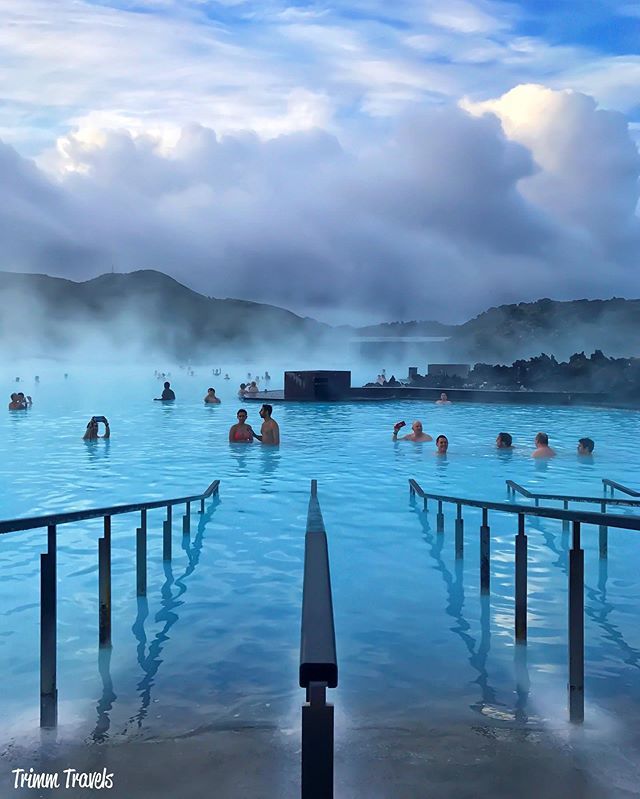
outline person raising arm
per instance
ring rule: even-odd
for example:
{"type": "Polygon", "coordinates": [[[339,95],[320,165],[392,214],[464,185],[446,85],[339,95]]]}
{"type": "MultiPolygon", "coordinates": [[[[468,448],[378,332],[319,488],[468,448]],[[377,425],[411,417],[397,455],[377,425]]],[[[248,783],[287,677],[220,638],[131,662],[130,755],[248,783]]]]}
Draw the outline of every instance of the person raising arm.
{"type": "Polygon", "coordinates": [[[419,442],[430,442],[434,440],[429,434],[424,433],[422,423],[421,421],[417,420],[412,423],[412,433],[406,435],[399,439],[398,438],[398,432],[405,424],[405,422],[398,422],[394,427],[392,437],[392,441],[405,440],[419,442]]]}

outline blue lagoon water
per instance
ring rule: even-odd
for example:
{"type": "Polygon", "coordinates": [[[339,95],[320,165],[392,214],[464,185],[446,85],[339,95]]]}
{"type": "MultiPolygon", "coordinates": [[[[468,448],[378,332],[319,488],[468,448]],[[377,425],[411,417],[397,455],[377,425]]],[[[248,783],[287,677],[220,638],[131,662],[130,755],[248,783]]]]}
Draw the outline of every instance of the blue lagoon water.
{"type": "MultiPolygon", "coordinates": [[[[465,510],[465,560],[456,562],[453,549],[453,508],[448,507],[445,535],[435,534],[435,516],[409,501],[408,478],[415,477],[426,490],[505,501],[505,479],[512,478],[530,488],[601,496],[603,477],[640,485],[640,414],[623,410],[453,404],[443,408],[422,401],[275,405],[274,414],[283,432],[280,449],[227,444],[227,432],[241,403],[247,405],[253,427],[259,427],[258,404],[238,402],[234,393],[247,372],[235,371],[227,384],[200,368],[194,378],[176,369],[171,381],[179,399],[172,407],[150,401],[162,388],[151,372],[69,368],[69,380],[62,379],[62,367],[21,388],[34,396],[34,407],[25,413],[0,413],[0,519],[200,493],[215,478],[221,479],[220,496],[201,521],[194,510],[190,538],[181,537],[181,509],[174,509],[173,561],[162,564],[162,511],[149,512],[149,573],[147,598],[135,596],[135,515],[113,517],[112,541],[113,649],[99,652],[97,644],[97,544],[102,520],[61,526],[58,533],[58,666],[60,735],[86,740],[191,731],[210,727],[271,725],[294,734],[303,694],[297,683],[304,535],[310,479],[317,478],[330,549],[340,680],[335,693],[338,740],[345,727],[452,718],[558,725],[566,722],[567,538],[558,521],[529,521],[529,639],[525,654],[514,646],[513,620],[515,516],[492,515],[491,599],[479,597],[479,512],[465,510]],[[392,423],[422,418],[427,433],[448,435],[451,449],[446,460],[434,456],[434,444],[392,443],[392,423]],[[105,414],[111,422],[112,440],[87,443],[80,439],[92,414],[105,414]],[[537,430],[547,431],[559,457],[545,465],[529,458],[537,430]],[[594,461],[577,460],[576,439],[587,435],[597,441],[594,461]],[[517,448],[508,456],[494,450],[498,431],[511,431],[517,448]],[[223,404],[205,407],[201,401],[209,385],[216,386],[223,404]]],[[[598,559],[596,528],[584,528],[586,578],[585,611],[587,725],[608,730],[622,710],[637,719],[640,706],[639,539],[634,532],[610,530],[608,561],[598,559]]],[[[5,738],[37,729],[39,709],[39,553],[46,550],[45,529],[0,536],[0,668],[6,690],[0,699],[5,738]]]]}

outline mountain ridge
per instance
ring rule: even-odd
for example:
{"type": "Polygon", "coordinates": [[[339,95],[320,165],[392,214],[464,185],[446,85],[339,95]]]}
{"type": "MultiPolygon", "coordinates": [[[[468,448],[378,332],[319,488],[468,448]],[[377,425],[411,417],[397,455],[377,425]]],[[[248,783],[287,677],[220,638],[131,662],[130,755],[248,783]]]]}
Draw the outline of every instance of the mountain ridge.
{"type": "MultiPolygon", "coordinates": [[[[39,273],[0,272],[0,343],[14,355],[28,357],[50,349],[57,353],[81,348],[83,338],[95,349],[99,347],[162,353],[178,359],[209,357],[213,348],[228,347],[241,351],[263,346],[285,346],[288,352],[311,355],[322,347],[342,346],[350,339],[379,337],[391,340],[436,336],[446,339],[438,353],[453,361],[488,361],[506,363],[545,352],[564,359],[575,352],[601,350],[609,355],[626,357],[640,354],[640,299],[612,299],[558,301],[545,298],[536,301],[496,306],[457,326],[428,320],[384,322],[377,325],[335,327],[273,305],[251,301],[202,295],[170,276],[156,270],[139,270],[129,273],[107,273],[80,282],[39,273]]],[[[424,361],[430,357],[425,348],[424,361]]]]}

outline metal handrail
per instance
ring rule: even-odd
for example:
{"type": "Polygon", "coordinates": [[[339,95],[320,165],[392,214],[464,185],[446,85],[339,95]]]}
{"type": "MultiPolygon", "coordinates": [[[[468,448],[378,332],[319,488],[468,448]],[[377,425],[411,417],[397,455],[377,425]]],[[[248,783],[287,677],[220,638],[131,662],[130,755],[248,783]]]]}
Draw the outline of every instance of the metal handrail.
{"type": "Polygon", "coordinates": [[[140,526],[136,530],[136,596],[145,596],[147,592],[147,510],[166,507],[166,518],[163,523],[162,542],[162,555],[164,563],[172,560],[173,506],[185,504],[185,511],[182,521],[183,536],[190,533],[191,503],[200,501],[200,514],[205,513],[205,500],[218,492],[220,480],[215,480],[200,494],[178,498],[135,503],[27,518],[0,521],[0,534],[47,527],[47,552],[40,554],[40,727],[56,727],[58,714],[57,655],[57,526],[63,524],[103,517],[103,535],[98,540],[98,635],[100,647],[111,647],[111,548],[112,516],[140,512],[140,526]]]}
{"type": "MultiPolygon", "coordinates": [[[[603,478],[602,481],[605,494],[608,486],[611,490],[611,494],[613,497],[613,490],[615,489],[630,496],[640,497],[640,492],[636,490],[623,485],[617,482],[613,481],[609,479],[603,478]]],[[[609,502],[612,500],[608,500],[609,502]]]]}
{"type": "Polygon", "coordinates": [[[300,656],[300,686],[307,688],[310,681],[325,681],[330,688],[338,687],[338,673],[333,608],[326,532],[317,495],[317,482],[313,480],[308,508],[307,525],[305,539],[305,553],[300,656]]]}
{"type": "Polygon", "coordinates": [[[338,676],[332,596],[326,531],[317,495],[317,480],[312,480],[306,527],[300,653],[299,684],[306,689],[306,703],[302,706],[301,799],[332,799],[334,784],[334,706],[326,702],[326,688],[337,688],[338,676]]]}
{"type": "Polygon", "coordinates": [[[218,491],[220,480],[214,480],[203,493],[196,495],[167,500],[157,500],[124,505],[116,505],[103,508],[98,508],[26,518],[0,521],[0,534],[37,528],[53,526],[101,517],[105,517],[159,508],[163,508],[198,501],[203,501],[218,491]]]}
{"type": "MultiPolygon", "coordinates": [[[[462,516],[463,505],[482,509],[482,523],[480,527],[480,583],[481,593],[486,594],[490,592],[490,532],[488,510],[518,515],[517,533],[515,537],[515,638],[517,643],[527,643],[527,555],[528,547],[525,523],[527,515],[561,520],[566,531],[570,522],[572,529],[572,541],[568,556],[569,563],[568,610],[569,619],[568,632],[568,692],[570,721],[581,723],[584,719],[584,550],[581,545],[581,524],[590,524],[600,527],[600,558],[606,557],[606,534],[607,526],[625,529],[640,530],[640,516],[623,516],[612,513],[569,510],[567,499],[563,509],[525,505],[448,496],[424,491],[414,479],[409,479],[411,498],[417,495],[423,498],[425,512],[428,508],[428,500],[438,501],[436,529],[439,534],[444,532],[443,503],[455,504],[458,508],[455,523],[455,559],[463,559],[464,545],[464,520],[462,516]]],[[[535,497],[534,493],[524,489],[526,495],[535,497]]]]}
{"type": "MultiPolygon", "coordinates": [[[[552,493],[533,492],[512,480],[506,480],[507,489],[515,494],[516,492],[528,498],[536,500],[544,499],[568,502],[579,502],[599,504],[602,506],[611,505],[624,505],[634,507],[640,507],[640,500],[636,500],[617,498],[590,497],[579,495],[567,495],[552,493]]],[[[640,497],[640,492],[635,492],[633,495],[640,497]]],[[[633,489],[625,489],[630,493],[633,489]]],[[[606,481],[607,485],[613,481],[606,481]]],[[[620,484],[614,484],[616,488],[620,484]]]]}
{"type": "Polygon", "coordinates": [[[535,507],[503,502],[496,502],[457,497],[424,492],[415,480],[411,479],[409,481],[411,487],[416,494],[425,499],[430,499],[446,503],[498,511],[513,514],[529,515],[594,525],[606,525],[613,527],[636,530],[640,530],[640,517],[626,516],[588,511],[576,511],[546,507],[535,507]]]}

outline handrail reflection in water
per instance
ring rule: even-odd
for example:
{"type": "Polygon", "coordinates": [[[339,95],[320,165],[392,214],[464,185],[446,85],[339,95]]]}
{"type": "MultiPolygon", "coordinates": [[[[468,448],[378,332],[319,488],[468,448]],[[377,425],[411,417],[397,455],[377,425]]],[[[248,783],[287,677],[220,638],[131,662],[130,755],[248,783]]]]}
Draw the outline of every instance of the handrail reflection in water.
{"type": "Polygon", "coordinates": [[[424,510],[428,508],[428,500],[434,500],[438,502],[437,523],[437,532],[444,532],[443,504],[453,504],[457,505],[457,517],[455,521],[455,545],[456,557],[462,558],[464,551],[464,522],[462,514],[462,507],[475,507],[482,510],[482,523],[480,531],[481,590],[488,593],[490,582],[490,530],[488,520],[489,510],[518,515],[518,532],[515,538],[515,634],[516,642],[526,643],[527,634],[527,537],[525,533],[525,518],[532,517],[556,519],[572,523],[572,541],[568,556],[569,599],[568,603],[569,673],[568,691],[569,697],[569,712],[571,721],[582,722],[584,717],[584,551],[581,546],[581,524],[609,526],[636,531],[640,530],[640,518],[636,516],[623,516],[615,514],[552,508],[472,499],[425,492],[414,479],[409,479],[410,496],[420,495],[424,502],[424,510]]]}
{"type": "Polygon", "coordinates": [[[47,527],[47,552],[40,555],[41,574],[40,585],[40,727],[57,727],[58,715],[57,661],[57,525],[103,517],[103,534],[98,541],[98,630],[99,646],[111,647],[111,542],[112,516],[140,511],[142,521],[136,531],[136,589],[138,597],[146,595],[147,581],[147,513],[149,509],[166,508],[166,518],[163,524],[163,561],[170,561],[172,550],[172,511],[174,506],[184,504],[186,509],[182,519],[183,534],[190,532],[191,502],[200,501],[200,514],[205,512],[205,499],[218,494],[220,480],[214,480],[202,493],[185,497],[136,503],[52,514],[41,516],[0,521],[0,534],[47,527]]]}

